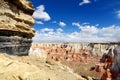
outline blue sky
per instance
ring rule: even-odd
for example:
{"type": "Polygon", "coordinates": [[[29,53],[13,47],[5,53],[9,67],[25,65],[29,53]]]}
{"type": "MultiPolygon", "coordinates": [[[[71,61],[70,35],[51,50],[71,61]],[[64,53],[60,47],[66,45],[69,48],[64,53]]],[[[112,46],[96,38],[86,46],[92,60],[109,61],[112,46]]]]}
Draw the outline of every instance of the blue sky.
{"type": "Polygon", "coordinates": [[[36,34],[34,38],[33,37],[33,41],[46,42],[87,42],[93,42],[113,41],[119,41],[120,39],[120,0],[28,0],[31,1],[33,3],[35,11],[33,15],[35,19],[35,23],[34,27],[36,31],[36,34]]]}

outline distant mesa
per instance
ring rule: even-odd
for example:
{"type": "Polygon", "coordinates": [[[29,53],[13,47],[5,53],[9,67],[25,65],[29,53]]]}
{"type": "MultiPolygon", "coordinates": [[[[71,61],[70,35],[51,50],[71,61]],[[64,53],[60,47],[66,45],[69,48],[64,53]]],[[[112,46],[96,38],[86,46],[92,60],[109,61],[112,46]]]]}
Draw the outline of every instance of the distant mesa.
{"type": "Polygon", "coordinates": [[[34,36],[35,32],[35,31],[32,27],[34,24],[34,20],[32,15],[34,11],[32,3],[27,1],[28,0],[0,0],[0,53],[5,53],[17,55],[27,55],[32,42],[32,37],[34,36]]]}

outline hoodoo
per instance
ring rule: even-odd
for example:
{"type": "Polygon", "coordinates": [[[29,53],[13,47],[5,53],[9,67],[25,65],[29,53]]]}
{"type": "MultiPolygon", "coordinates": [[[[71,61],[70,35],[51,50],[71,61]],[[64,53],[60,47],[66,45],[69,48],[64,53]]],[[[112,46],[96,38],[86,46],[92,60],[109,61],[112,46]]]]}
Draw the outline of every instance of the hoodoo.
{"type": "Polygon", "coordinates": [[[15,55],[28,55],[28,52],[32,42],[32,37],[34,36],[35,32],[35,31],[32,27],[34,23],[34,20],[32,15],[34,11],[32,3],[27,1],[28,0],[0,0],[0,53],[5,53],[15,55]]]}

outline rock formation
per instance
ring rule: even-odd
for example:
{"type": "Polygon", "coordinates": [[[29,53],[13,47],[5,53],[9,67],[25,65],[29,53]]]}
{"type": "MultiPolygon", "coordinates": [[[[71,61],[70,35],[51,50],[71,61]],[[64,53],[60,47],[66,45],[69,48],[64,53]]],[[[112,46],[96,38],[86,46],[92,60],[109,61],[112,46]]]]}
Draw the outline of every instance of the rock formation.
{"type": "Polygon", "coordinates": [[[19,55],[27,55],[28,53],[28,51],[31,45],[32,40],[32,36],[33,37],[35,32],[33,28],[32,27],[34,23],[34,20],[32,15],[33,13],[34,12],[32,3],[27,1],[28,0],[0,0],[0,51],[1,53],[5,53],[19,55]]]}
{"type": "Polygon", "coordinates": [[[25,56],[21,57],[17,56],[11,56],[7,57],[6,55],[2,54],[0,54],[0,80],[79,80],[77,79],[82,80],[87,80],[81,77],[83,76],[76,75],[78,74],[73,73],[72,69],[70,69],[70,68],[66,66],[51,60],[47,60],[39,59],[33,56],[25,56]]]}
{"type": "Polygon", "coordinates": [[[79,52],[80,49],[84,49],[89,50],[91,55],[94,56],[102,56],[105,52],[106,54],[106,49],[110,46],[112,46],[114,48],[116,46],[117,42],[115,43],[108,43],[110,42],[104,43],[61,43],[63,42],[59,43],[41,43],[43,42],[39,43],[35,43],[35,41],[32,45],[32,47],[37,48],[43,48],[47,50],[51,49],[54,50],[59,47],[61,48],[62,47],[64,49],[68,49],[66,50],[70,49],[75,53],[79,52]]]}

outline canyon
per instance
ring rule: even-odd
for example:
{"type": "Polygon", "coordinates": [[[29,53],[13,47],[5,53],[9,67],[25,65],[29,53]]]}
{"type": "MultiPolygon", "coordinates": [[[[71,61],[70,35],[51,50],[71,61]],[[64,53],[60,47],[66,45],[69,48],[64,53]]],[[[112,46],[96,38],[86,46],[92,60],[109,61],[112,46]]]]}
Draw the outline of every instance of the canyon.
{"type": "Polygon", "coordinates": [[[27,0],[0,0],[0,69],[0,79],[5,80],[120,80],[120,74],[119,70],[120,64],[119,62],[120,58],[120,42],[77,42],[79,43],[73,42],[33,42],[32,44],[32,37],[34,37],[35,33],[33,26],[35,22],[33,16],[32,17],[34,10],[32,3],[27,0]]]}
{"type": "Polygon", "coordinates": [[[114,49],[117,45],[119,42],[100,42],[102,43],[98,42],[88,43],[89,42],[84,43],[86,42],[77,42],[79,43],[75,42],[69,42],[71,43],[65,42],[57,42],[59,43],[55,42],[34,42],[33,44],[32,42],[32,47],[30,48],[44,48],[49,51],[49,49],[53,49],[53,50],[57,48],[62,48],[67,50],[68,49],[72,49],[70,50],[74,53],[77,53],[81,50],[79,49],[83,49],[84,51],[84,49],[89,50],[91,55],[96,56],[102,56],[107,50],[109,46],[110,48],[110,46],[114,49]]]}
{"type": "MultiPolygon", "coordinates": [[[[86,76],[90,76],[94,79],[95,77],[95,80],[104,80],[111,79],[115,73],[111,73],[112,70],[111,69],[114,63],[114,55],[115,57],[114,49],[118,46],[119,42],[115,42],[99,43],[67,43],[61,42],[57,43],[47,42],[49,43],[41,42],[35,42],[33,43],[32,44],[32,48],[31,46],[29,55],[36,56],[39,58],[45,59],[55,60],[53,61],[59,62],[65,65],[70,67],[70,68],[74,70],[72,71],[78,74],[83,76],[84,77],[88,80],[90,80],[86,78],[86,76]],[[44,53],[40,52],[43,51],[42,50],[46,52],[44,53]]],[[[115,66],[117,66],[116,64],[115,66]]]]}

